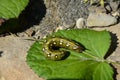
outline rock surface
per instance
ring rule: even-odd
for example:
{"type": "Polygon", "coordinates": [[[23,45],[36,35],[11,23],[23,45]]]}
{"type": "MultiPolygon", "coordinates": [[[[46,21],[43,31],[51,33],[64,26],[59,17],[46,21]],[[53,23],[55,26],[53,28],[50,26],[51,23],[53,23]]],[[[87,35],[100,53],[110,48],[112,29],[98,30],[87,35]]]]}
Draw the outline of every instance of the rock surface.
{"type": "Polygon", "coordinates": [[[73,27],[75,24],[77,19],[81,18],[79,17],[83,18],[87,18],[88,14],[87,4],[83,4],[85,3],[81,0],[51,0],[47,1],[49,0],[44,0],[44,2],[46,6],[46,8],[47,8],[45,17],[42,21],[39,26],[35,26],[36,30],[34,31],[37,31],[35,35],[36,38],[38,35],[42,35],[39,37],[43,37],[52,32],[58,27],[60,26],[64,29],[73,27]]]}
{"type": "Polygon", "coordinates": [[[102,13],[90,13],[87,19],[86,25],[89,27],[93,27],[96,26],[97,28],[97,26],[101,27],[113,25],[113,24],[117,23],[117,19],[116,18],[106,14],[102,13]]]}
{"type": "Polygon", "coordinates": [[[76,22],[76,28],[81,29],[82,28],[86,28],[85,25],[86,27],[85,23],[85,19],[83,18],[79,18],[76,22]]]}
{"type": "Polygon", "coordinates": [[[12,35],[9,36],[3,37],[0,38],[0,44],[3,46],[0,46],[0,50],[3,51],[2,56],[0,58],[0,80],[44,80],[40,78],[30,69],[31,68],[27,65],[26,60],[27,50],[28,50],[30,46],[33,42],[24,39],[28,39],[26,38],[15,37],[12,35]]]}

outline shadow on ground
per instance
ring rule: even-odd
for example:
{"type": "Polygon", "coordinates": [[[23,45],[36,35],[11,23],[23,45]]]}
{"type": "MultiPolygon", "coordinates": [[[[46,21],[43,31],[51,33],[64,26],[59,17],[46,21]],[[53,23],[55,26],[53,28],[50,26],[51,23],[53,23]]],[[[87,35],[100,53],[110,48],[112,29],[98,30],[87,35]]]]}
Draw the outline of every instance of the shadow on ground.
{"type": "MultiPolygon", "coordinates": [[[[106,59],[108,57],[116,50],[118,42],[117,43],[118,39],[116,35],[117,34],[114,34],[111,32],[110,31],[111,39],[111,44],[109,49],[107,53],[104,58],[106,59]]],[[[103,46],[104,46],[104,45],[103,44],[103,46]]]]}
{"type": "MultiPolygon", "coordinates": [[[[108,57],[116,50],[118,44],[117,40],[118,42],[118,39],[116,35],[117,34],[115,34],[111,32],[110,31],[111,39],[111,44],[109,49],[107,53],[104,58],[106,59],[108,57]]],[[[117,69],[111,64],[110,64],[113,69],[114,73],[113,76],[114,80],[118,80],[116,78],[116,76],[118,73],[117,74],[117,69]]]]}
{"type": "Polygon", "coordinates": [[[25,9],[23,12],[22,10],[22,12],[19,17],[19,18],[10,19],[5,21],[2,25],[1,27],[0,25],[0,34],[8,32],[14,33],[19,32],[21,32],[33,26],[34,25],[36,25],[40,23],[40,22],[43,18],[44,16],[45,18],[46,11],[46,7],[43,0],[30,0],[28,5],[25,9]]]}

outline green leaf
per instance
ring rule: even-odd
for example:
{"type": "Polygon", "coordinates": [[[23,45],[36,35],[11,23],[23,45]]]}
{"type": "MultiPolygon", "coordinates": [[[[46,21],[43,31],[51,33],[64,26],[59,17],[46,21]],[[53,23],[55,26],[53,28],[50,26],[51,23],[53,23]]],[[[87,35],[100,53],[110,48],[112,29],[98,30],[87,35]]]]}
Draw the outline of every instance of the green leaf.
{"type": "Polygon", "coordinates": [[[0,0],[0,17],[3,18],[7,19],[12,18],[17,18],[21,12],[27,5],[29,1],[30,0],[0,0]]]}
{"type": "Polygon", "coordinates": [[[113,80],[113,74],[112,76],[113,72],[111,66],[104,62],[101,62],[96,68],[93,74],[93,80],[113,80]]]}
{"type": "Polygon", "coordinates": [[[102,31],[97,31],[86,29],[79,30],[79,29],[74,30],[76,29],[73,29],[69,30],[61,30],[51,35],[54,36],[52,35],[56,36],[60,36],[64,37],[68,39],[75,40],[75,41],[81,43],[87,50],[89,54],[90,52],[90,54],[100,58],[104,58],[105,55],[109,48],[111,42],[111,38],[109,32],[105,31],[106,30],[102,31]]]}
{"type": "Polygon", "coordinates": [[[104,59],[105,53],[106,55],[108,48],[109,50],[110,42],[111,42],[110,35],[108,31],[97,31],[86,29],[80,29],[82,30],[76,29],[77,30],[73,29],[69,30],[61,30],[57,32],[50,35],[48,36],[60,36],[68,39],[73,40],[77,42],[82,44],[85,48],[85,49],[86,50],[81,53],[76,52],[71,50],[69,50],[70,54],[65,60],[55,61],[49,60],[44,57],[44,53],[42,49],[43,40],[38,41],[34,43],[31,47],[28,52],[27,58],[27,62],[30,67],[41,77],[46,78],[44,79],[54,80],[52,79],[59,80],[80,80],[113,80],[113,71],[110,65],[104,59]]]}

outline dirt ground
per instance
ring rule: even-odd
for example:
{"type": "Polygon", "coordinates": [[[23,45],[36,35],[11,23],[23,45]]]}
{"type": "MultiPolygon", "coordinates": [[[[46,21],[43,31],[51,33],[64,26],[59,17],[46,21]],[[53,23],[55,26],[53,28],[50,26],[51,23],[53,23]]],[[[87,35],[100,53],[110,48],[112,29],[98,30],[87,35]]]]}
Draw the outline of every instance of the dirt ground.
{"type": "MultiPolygon", "coordinates": [[[[30,47],[34,42],[35,41],[25,40],[30,38],[28,37],[17,37],[13,35],[7,35],[9,36],[1,37],[0,38],[0,51],[3,51],[3,53],[0,53],[0,80],[44,80],[41,78],[39,78],[27,64],[26,62],[26,58],[27,52],[30,47]]],[[[116,34],[117,38],[118,38],[117,43],[118,41],[117,47],[114,52],[110,55],[109,59],[110,59],[114,61],[119,61],[120,63],[120,52],[119,54],[120,50],[120,43],[119,45],[120,39],[120,23],[118,24],[113,26],[102,28],[93,28],[96,30],[103,30],[105,29],[115,34],[116,34]]],[[[114,66],[116,69],[118,74],[116,76],[117,80],[120,80],[120,65],[116,65],[118,64],[114,65],[114,66]]]]}

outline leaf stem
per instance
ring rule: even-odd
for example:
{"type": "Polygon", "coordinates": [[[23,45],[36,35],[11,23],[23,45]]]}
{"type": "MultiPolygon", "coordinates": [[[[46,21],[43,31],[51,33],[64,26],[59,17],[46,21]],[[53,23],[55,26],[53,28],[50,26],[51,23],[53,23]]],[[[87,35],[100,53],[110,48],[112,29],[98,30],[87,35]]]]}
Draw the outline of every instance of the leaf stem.
{"type": "Polygon", "coordinates": [[[93,60],[100,62],[104,62],[106,60],[102,59],[98,58],[99,57],[94,56],[87,52],[82,52],[88,56],[93,57],[91,58],[95,58],[93,60]]]}
{"type": "Polygon", "coordinates": [[[85,54],[95,59],[92,59],[99,62],[105,62],[109,63],[116,64],[120,65],[120,62],[118,61],[109,60],[105,59],[101,59],[95,56],[94,56],[87,52],[82,52],[85,54]]]}
{"type": "Polygon", "coordinates": [[[118,61],[108,60],[104,60],[109,63],[116,64],[120,65],[120,62],[118,61]]]}

